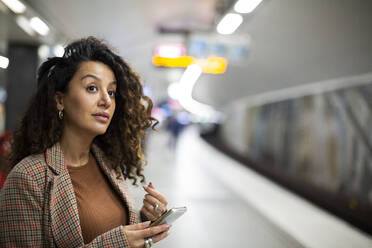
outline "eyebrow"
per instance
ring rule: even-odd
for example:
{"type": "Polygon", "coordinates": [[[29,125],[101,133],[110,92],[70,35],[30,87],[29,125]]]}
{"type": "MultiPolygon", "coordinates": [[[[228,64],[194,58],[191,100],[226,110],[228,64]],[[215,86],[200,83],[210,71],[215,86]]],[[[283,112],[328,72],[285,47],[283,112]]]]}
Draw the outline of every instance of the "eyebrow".
{"type": "MultiPolygon", "coordinates": [[[[80,80],[82,81],[83,80],[86,78],[91,77],[97,80],[101,81],[102,80],[98,77],[92,74],[87,74],[83,76],[83,78],[82,76],[80,80]]],[[[115,81],[113,81],[109,84],[113,84],[117,85],[117,82],[115,81]]]]}

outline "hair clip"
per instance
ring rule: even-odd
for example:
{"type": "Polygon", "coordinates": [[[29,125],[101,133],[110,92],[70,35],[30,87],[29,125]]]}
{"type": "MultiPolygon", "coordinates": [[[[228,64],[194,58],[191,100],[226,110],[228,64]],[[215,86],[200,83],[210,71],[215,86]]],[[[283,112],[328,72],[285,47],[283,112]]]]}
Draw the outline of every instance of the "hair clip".
{"type": "Polygon", "coordinates": [[[71,51],[69,50],[65,52],[63,56],[65,58],[69,58],[67,57],[71,56],[71,51]]]}
{"type": "Polygon", "coordinates": [[[70,49],[65,52],[63,57],[66,58],[68,58],[72,56],[72,54],[76,52],[76,49],[74,48],[72,49],[70,49]]]}
{"type": "Polygon", "coordinates": [[[49,68],[51,69],[49,69],[47,77],[50,78],[51,75],[53,71],[56,66],[57,65],[53,65],[53,66],[49,68]]]}

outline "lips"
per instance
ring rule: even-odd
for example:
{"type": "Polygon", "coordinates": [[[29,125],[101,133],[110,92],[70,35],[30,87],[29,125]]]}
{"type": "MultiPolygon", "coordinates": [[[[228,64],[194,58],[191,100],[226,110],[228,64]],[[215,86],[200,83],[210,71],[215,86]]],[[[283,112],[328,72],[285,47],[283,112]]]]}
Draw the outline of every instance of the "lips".
{"type": "Polygon", "coordinates": [[[108,114],[104,112],[100,112],[100,113],[93,114],[93,117],[97,120],[101,122],[105,123],[109,121],[109,114],[108,114]]]}

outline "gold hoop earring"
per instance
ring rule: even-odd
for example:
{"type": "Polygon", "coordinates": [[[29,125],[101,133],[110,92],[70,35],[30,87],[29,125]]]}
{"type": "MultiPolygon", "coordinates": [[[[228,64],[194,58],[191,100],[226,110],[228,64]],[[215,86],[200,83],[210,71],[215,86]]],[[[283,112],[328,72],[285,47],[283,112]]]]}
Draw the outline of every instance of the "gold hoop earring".
{"type": "Polygon", "coordinates": [[[60,120],[63,120],[64,114],[63,115],[63,110],[59,110],[59,111],[58,115],[60,120]]]}

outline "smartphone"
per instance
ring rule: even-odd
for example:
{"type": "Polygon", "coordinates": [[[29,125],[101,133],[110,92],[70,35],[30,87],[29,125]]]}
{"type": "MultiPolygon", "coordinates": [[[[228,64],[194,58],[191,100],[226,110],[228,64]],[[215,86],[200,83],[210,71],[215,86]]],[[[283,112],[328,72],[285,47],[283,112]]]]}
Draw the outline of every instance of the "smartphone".
{"type": "Polygon", "coordinates": [[[167,211],[161,216],[150,224],[150,228],[151,227],[163,224],[170,224],[172,223],[187,211],[187,208],[185,207],[175,207],[177,208],[172,208],[167,211]]]}

